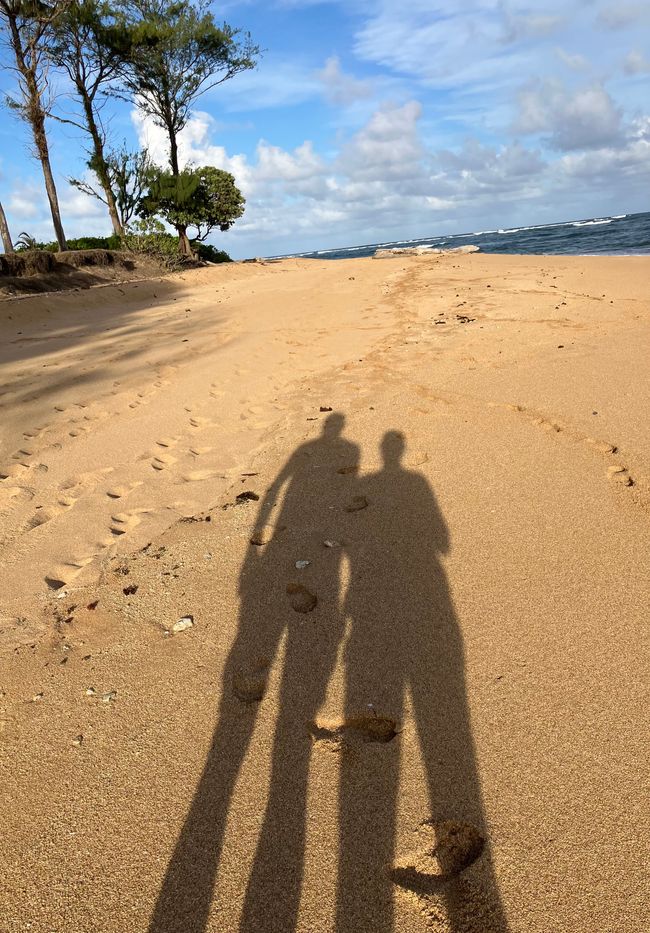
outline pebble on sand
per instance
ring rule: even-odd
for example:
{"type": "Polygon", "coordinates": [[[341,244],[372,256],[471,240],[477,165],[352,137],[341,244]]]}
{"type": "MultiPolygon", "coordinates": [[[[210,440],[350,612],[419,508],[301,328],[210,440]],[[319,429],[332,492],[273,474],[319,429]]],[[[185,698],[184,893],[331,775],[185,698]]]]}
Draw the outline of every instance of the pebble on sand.
{"type": "Polygon", "coordinates": [[[194,621],[193,616],[188,615],[181,618],[171,626],[171,633],[176,634],[182,632],[190,628],[194,625],[194,621]]]}
{"type": "Polygon", "coordinates": [[[346,512],[354,512],[362,510],[368,507],[369,503],[366,497],[362,495],[354,496],[350,504],[346,508],[346,512]]]}

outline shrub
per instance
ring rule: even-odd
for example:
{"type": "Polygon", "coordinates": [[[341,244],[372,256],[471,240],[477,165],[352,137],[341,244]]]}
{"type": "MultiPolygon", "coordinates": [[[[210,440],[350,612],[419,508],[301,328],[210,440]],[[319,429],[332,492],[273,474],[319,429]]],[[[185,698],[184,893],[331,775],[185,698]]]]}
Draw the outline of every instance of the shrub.
{"type": "Polygon", "coordinates": [[[82,237],[75,239],[68,239],[67,244],[69,250],[82,250],[97,249],[120,250],[122,247],[122,238],[114,234],[108,237],[82,237]]]}
{"type": "Polygon", "coordinates": [[[152,218],[147,218],[137,222],[129,232],[123,238],[123,247],[134,253],[148,255],[160,262],[167,268],[171,270],[180,268],[183,264],[183,258],[179,252],[179,241],[177,237],[165,231],[163,224],[152,218]]]}
{"type": "Polygon", "coordinates": [[[231,258],[227,252],[218,249],[212,245],[193,241],[192,246],[201,260],[214,263],[231,262],[231,258]]]}

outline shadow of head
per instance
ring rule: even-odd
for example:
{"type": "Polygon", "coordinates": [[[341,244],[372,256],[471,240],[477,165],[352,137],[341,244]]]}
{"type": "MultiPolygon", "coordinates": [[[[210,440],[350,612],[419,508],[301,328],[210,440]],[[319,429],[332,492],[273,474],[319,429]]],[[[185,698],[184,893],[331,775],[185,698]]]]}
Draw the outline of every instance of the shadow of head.
{"type": "Polygon", "coordinates": [[[381,443],[381,452],[385,468],[399,468],[401,465],[401,460],[406,448],[406,442],[405,435],[400,431],[396,430],[392,430],[385,433],[381,443]]]}
{"type": "Polygon", "coordinates": [[[322,433],[325,438],[331,440],[335,439],[340,436],[345,425],[345,416],[339,412],[335,412],[331,414],[324,420],[322,428],[322,433]]]}

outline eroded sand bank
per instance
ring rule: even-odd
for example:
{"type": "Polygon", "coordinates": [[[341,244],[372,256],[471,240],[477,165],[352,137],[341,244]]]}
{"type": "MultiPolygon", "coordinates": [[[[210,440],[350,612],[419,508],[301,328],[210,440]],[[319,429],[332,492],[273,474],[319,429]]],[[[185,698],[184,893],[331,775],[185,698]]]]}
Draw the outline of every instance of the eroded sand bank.
{"type": "Polygon", "coordinates": [[[0,630],[1,841],[0,930],[190,933],[213,931],[455,931],[642,931],[648,923],[641,852],[644,827],[644,623],[650,594],[648,578],[650,259],[505,257],[473,255],[230,266],[159,280],[0,304],[0,630]],[[171,635],[173,624],[189,615],[194,624],[171,635]]]}

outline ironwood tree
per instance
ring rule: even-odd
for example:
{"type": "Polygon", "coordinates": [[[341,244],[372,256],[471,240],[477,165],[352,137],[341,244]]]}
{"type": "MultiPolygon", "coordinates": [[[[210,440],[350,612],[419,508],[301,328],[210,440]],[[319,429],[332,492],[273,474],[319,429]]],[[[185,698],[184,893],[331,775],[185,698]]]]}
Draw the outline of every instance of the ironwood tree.
{"type": "MultiPolygon", "coordinates": [[[[148,186],[153,165],[147,150],[129,151],[125,145],[119,150],[103,151],[103,170],[113,197],[120,230],[115,232],[121,236],[127,232],[131,221],[135,215],[148,186]]],[[[68,178],[69,183],[82,192],[101,201],[108,206],[105,190],[101,184],[97,187],[85,179],[68,178]]],[[[99,173],[96,168],[94,156],[86,164],[99,179],[99,173]]]]}
{"type": "MultiPolygon", "coordinates": [[[[103,115],[110,91],[122,63],[127,43],[127,34],[114,14],[112,5],[101,0],[81,0],[81,2],[70,2],[54,24],[47,51],[50,61],[68,77],[73,89],[69,96],[77,106],[74,112],[53,111],[56,120],[80,128],[89,139],[89,166],[97,178],[102,192],[101,200],[107,207],[114,234],[121,235],[125,232],[116,201],[116,193],[111,182],[111,168],[106,157],[107,127],[103,115]]],[[[77,186],[85,190],[80,182],[77,186]]]]}
{"type": "Polygon", "coordinates": [[[4,210],[1,201],[0,204],[0,236],[2,240],[4,253],[9,254],[14,252],[14,248],[4,210]]]}
{"type": "Polygon", "coordinates": [[[38,0],[0,0],[0,18],[3,22],[3,38],[11,50],[13,63],[12,68],[17,78],[17,95],[6,99],[8,106],[30,126],[36,156],[41,164],[56,237],[60,250],[66,250],[67,246],[61,218],[57,192],[51,166],[49,148],[46,130],[46,118],[50,105],[49,95],[47,46],[52,36],[54,26],[69,4],[65,0],[57,2],[42,2],[38,0]]]}
{"type": "Polygon", "coordinates": [[[225,23],[217,24],[210,10],[209,0],[181,3],[168,0],[117,0],[115,6],[123,20],[124,33],[129,43],[121,71],[122,89],[154,123],[164,129],[169,143],[169,163],[173,176],[179,176],[178,135],[186,125],[192,108],[200,96],[212,88],[255,66],[260,50],[252,41],[250,35],[225,23]]]}

